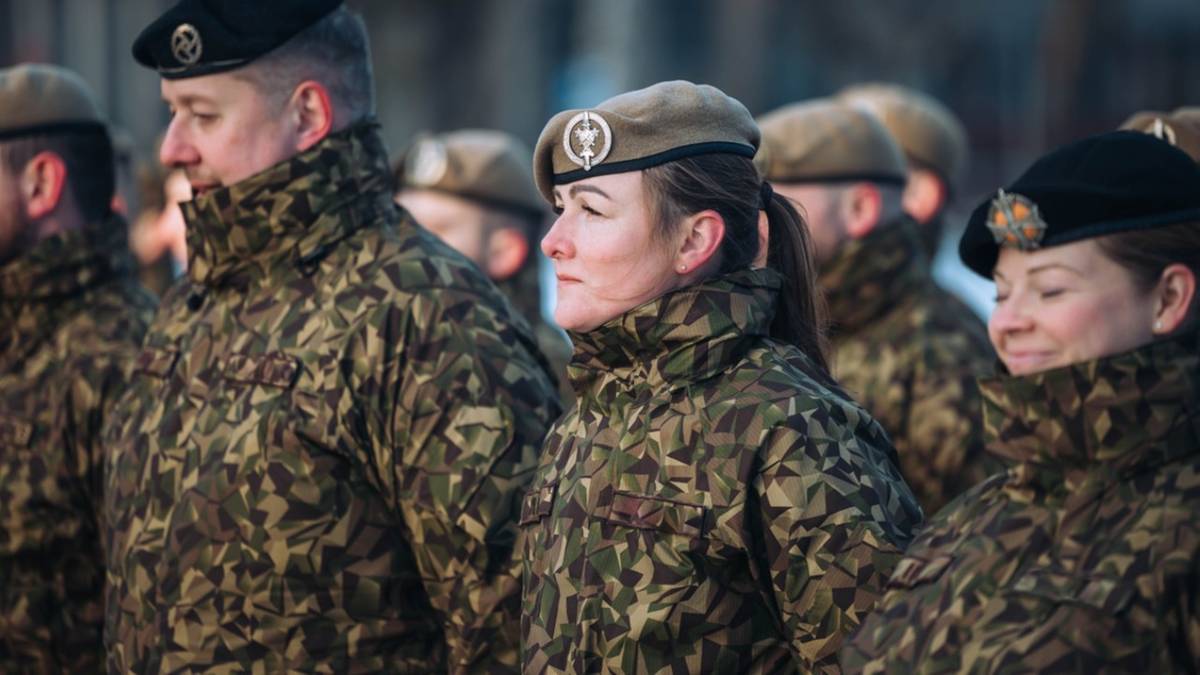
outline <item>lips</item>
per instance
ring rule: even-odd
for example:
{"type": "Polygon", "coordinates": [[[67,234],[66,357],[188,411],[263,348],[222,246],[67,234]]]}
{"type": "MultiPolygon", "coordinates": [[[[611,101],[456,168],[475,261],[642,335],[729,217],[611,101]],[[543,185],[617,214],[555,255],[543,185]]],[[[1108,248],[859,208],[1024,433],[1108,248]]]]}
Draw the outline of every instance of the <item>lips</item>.
{"type": "Polygon", "coordinates": [[[581,281],[580,279],[567,275],[559,273],[561,274],[556,274],[556,278],[559,283],[577,283],[581,281]]]}

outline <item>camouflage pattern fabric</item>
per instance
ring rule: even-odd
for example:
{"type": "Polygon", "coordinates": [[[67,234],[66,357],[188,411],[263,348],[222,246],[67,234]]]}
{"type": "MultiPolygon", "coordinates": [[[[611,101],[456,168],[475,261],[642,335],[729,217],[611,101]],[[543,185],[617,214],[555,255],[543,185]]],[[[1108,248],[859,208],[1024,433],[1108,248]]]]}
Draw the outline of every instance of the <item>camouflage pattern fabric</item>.
{"type": "Polygon", "coordinates": [[[125,223],[116,218],[46,239],[0,268],[0,672],[91,673],[103,672],[103,557],[101,553],[102,425],[124,387],[153,310],[153,298],[136,285],[133,263],[124,239],[125,223]]]}
{"type": "Polygon", "coordinates": [[[1006,473],[993,476],[946,507],[917,538],[889,582],[887,595],[841,656],[848,670],[870,673],[1193,673],[1200,669],[1200,410],[1197,406],[1200,341],[1194,333],[1112,357],[1022,377],[998,377],[982,382],[988,447],[1012,464],[1006,473]]]}
{"type": "Polygon", "coordinates": [[[662,296],[586,334],[572,334],[577,349],[570,371],[579,396],[577,406],[551,429],[538,472],[521,508],[524,557],[523,658],[525,672],[700,673],[837,672],[835,656],[841,641],[871,608],[922,515],[899,472],[883,431],[862,408],[806,375],[797,363],[813,364],[796,349],[766,337],[782,280],[773,270],[748,270],[662,296]]]}
{"type": "Polygon", "coordinates": [[[564,407],[568,407],[574,399],[574,393],[567,375],[567,367],[572,355],[571,343],[562,331],[548,322],[543,316],[541,302],[541,286],[538,275],[537,253],[535,248],[531,249],[530,258],[520,271],[509,279],[498,282],[497,286],[532,327],[540,350],[547,360],[556,379],[564,407]]]}
{"type": "Polygon", "coordinates": [[[210,192],[185,205],[189,242],[189,280],[170,291],[148,336],[120,418],[105,432],[111,449],[107,477],[109,588],[105,630],[110,672],[501,672],[518,668],[519,563],[514,557],[519,499],[533,474],[543,433],[559,410],[555,390],[526,324],[472,264],[417,225],[391,201],[386,152],[374,123],[363,123],[331,136],[313,148],[240,183],[210,192]]]}
{"type": "Polygon", "coordinates": [[[927,514],[936,513],[947,501],[1004,467],[984,452],[981,432],[979,395],[974,378],[990,371],[994,357],[984,326],[968,307],[935,284],[920,248],[915,222],[906,216],[901,222],[885,225],[863,239],[852,241],[820,271],[820,283],[826,291],[832,325],[833,373],[843,386],[880,422],[889,435],[899,456],[902,473],[927,514]]]}

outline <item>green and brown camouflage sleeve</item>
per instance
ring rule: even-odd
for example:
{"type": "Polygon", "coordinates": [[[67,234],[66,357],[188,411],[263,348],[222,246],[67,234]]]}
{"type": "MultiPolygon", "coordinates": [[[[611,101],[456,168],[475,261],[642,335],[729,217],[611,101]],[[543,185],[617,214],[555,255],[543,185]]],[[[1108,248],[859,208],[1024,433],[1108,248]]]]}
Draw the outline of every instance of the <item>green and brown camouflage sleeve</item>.
{"type": "Polygon", "coordinates": [[[392,414],[391,449],[394,455],[396,505],[408,530],[415,561],[432,606],[443,620],[451,672],[516,672],[519,658],[520,568],[514,552],[519,499],[536,467],[538,450],[548,424],[558,412],[554,386],[509,323],[477,297],[447,293],[436,298],[418,297],[407,320],[406,341],[392,414]]]}
{"type": "Polygon", "coordinates": [[[887,540],[877,519],[890,511],[888,490],[878,493],[879,473],[868,479],[852,446],[856,442],[830,421],[798,414],[788,425],[773,432],[763,452],[763,465],[753,485],[759,508],[746,516],[759,520],[765,558],[759,566],[769,574],[769,591],[777,605],[784,630],[801,670],[822,673],[840,673],[835,656],[843,642],[875,605],[892,570],[900,559],[901,551],[887,540]]]}

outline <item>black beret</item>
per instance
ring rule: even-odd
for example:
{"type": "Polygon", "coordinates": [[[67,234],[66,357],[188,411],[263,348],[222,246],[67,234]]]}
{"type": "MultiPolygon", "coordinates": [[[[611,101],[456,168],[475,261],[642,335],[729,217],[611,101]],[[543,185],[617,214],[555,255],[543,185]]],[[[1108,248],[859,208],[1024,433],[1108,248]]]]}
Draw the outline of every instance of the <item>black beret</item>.
{"type": "Polygon", "coordinates": [[[144,66],[157,70],[165,79],[179,79],[223,72],[241,67],[266,54],[341,6],[341,0],[181,0],[141,32],[134,42],[132,50],[135,60],[144,66]]]}
{"type": "Polygon", "coordinates": [[[1117,131],[1094,136],[1061,147],[1040,158],[1011,185],[978,206],[972,214],[958,247],[964,265],[983,276],[991,278],[1001,245],[1030,250],[1126,231],[1148,229],[1191,221],[1200,222],[1200,166],[1183,151],[1151,135],[1130,131],[1117,131]]]}

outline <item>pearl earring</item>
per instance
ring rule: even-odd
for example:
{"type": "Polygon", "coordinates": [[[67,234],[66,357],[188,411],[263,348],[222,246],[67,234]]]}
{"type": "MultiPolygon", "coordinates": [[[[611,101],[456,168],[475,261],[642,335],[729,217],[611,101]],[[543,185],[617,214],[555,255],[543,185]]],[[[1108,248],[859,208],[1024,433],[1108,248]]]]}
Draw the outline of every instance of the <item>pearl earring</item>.
{"type": "Polygon", "coordinates": [[[1160,320],[1156,320],[1154,324],[1154,330],[1159,331],[1163,330],[1162,329],[1162,321],[1160,320]]]}
{"type": "Polygon", "coordinates": [[[679,266],[679,270],[681,273],[686,272],[688,268],[686,264],[684,264],[679,266]]]}

